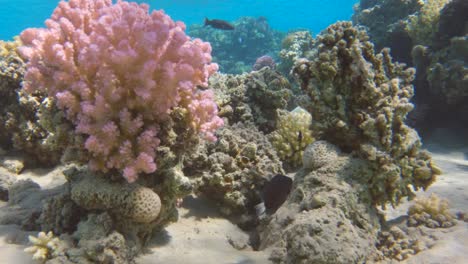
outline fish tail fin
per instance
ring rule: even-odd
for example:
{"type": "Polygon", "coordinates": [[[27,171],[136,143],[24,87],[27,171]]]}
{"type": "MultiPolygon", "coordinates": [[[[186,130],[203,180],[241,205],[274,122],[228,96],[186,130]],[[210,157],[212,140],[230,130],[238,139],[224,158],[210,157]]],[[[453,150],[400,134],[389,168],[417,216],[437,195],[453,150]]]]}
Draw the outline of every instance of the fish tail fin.
{"type": "Polygon", "coordinates": [[[265,205],[262,201],[262,203],[260,203],[254,206],[257,217],[259,217],[259,218],[266,213],[266,210],[265,205]]]}
{"type": "Polygon", "coordinates": [[[205,17],[204,20],[204,26],[205,26],[209,25],[209,21],[210,22],[208,18],[205,17]]]}

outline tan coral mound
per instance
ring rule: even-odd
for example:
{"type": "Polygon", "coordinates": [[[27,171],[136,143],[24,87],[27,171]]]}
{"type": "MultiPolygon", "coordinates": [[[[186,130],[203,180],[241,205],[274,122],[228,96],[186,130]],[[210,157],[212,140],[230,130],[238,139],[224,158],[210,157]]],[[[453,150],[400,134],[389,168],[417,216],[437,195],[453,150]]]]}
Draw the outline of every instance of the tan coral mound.
{"type": "Polygon", "coordinates": [[[416,198],[414,203],[408,210],[408,217],[409,215],[408,224],[409,226],[413,226],[424,225],[430,228],[438,228],[440,227],[445,228],[453,226],[456,224],[455,218],[456,219],[455,215],[450,212],[449,207],[449,203],[447,199],[441,198],[435,194],[432,194],[428,197],[416,198]]]}

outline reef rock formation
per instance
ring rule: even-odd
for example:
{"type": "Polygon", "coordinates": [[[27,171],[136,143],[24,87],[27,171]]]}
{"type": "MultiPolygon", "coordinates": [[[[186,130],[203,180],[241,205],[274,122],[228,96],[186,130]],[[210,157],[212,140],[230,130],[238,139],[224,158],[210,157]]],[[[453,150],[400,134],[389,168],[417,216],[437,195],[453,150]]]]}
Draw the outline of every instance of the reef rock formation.
{"type": "Polygon", "coordinates": [[[395,60],[400,62],[411,63],[411,58],[410,53],[413,45],[413,41],[407,29],[408,20],[408,16],[414,14],[420,10],[422,1],[416,0],[376,0],[372,1],[366,0],[361,0],[359,4],[355,7],[355,12],[353,16],[353,21],[355,24],[365,26],[372,41],[376,45],[377,51],[385,47],[389,47],[395,60]]]}
{"type": "Polygon", "coordinates": [[[396,1],[378,0],[365,7],[361,0],[361,7],[356,10],[354,20],[357,24],[365,26],[369,29],[371,39],[379,49],[383,47],[390,47],[393,58],[398,61],[414,65],[417,70],[415,85],[416,96],[413,100],[416,105],[416,112],[411,116],[420,129],[444,126],[459,126],[466,123],[468,110],[466,106],[467,92],[467,59],[466,52],[468,28],[468,19],[466,15],[468,11],[468,2],[463,0],[396,1]],[[382,23],[388,20],[393,23],[382,23]],[[427,119],[430,113],[431,119],[427,119]]]}
{"type": "Polygon", "coordinates": [[[328,28],[317,37],[316,51],[307,58],[299,60],[296,64],[294,70],[303,90],[307,93],[312,101],[310,111],[313,117],[312,128],[318,139],[324,139],[336,145],[347,152],[351,152],[372,162],[374,174],[362,177],[362,183],[368,185],[373,203],[383,205],[388,202],[394,205],[398,204],[401,198],[414,195],[411,185],[414,189],[427,188],[441,172],[433,163],[429,154],[421,149],[421,141],[416,131],[405,124],[406,115],[414,108],[410,101],[413,94],[412,83],[415,70],[398,63],[393,63],[387,48],[378,53],[374,53],[374,47],[365,31],[352,26],[351,22],[338,22],[328,28]]]}
{"type": "Polygon", "coordinates": [[[274,215],[263,219],[258,229],[260,238],[260,249],[268,249],[272,252],[270,258],[274,263],[362,263],[376,253],[377,232],[380,228],[377,212],[370,204],[362,201],[361,196],[365,190],[353,180],[359,178],[361,173],[367,173],[367,161],[352,158],[348,155],[344,155],[334,146],[324,141],[318,141],[309,146],[313,154],[303,157],[311,160],[304,161],[305,164],[315,164],[314,169],[302,169],[294,177],[294,185],[293,190],[285,204],[274,215]],[[329,153],[325,159],[322,155],[324,150],[329,153]]]}
{"type": "Polygon", "coordinates": [[[265,135],[257,130],[253,125],[239,123],[234,125],[222,128],[217,135],[219,139],[217,143],[207,143],[199,147],[197,152],[185,159],[184,164],[186,168],[185,175],[192,176],[196,190],[217,203],[220,207],[220,211],[226,215],[238,217],[242,220],[251,213],[254,206],[261,202],[261,192],[265,184],[270,178],[279,173],[283,173],[282,166],[272,146],[265,135]]]}

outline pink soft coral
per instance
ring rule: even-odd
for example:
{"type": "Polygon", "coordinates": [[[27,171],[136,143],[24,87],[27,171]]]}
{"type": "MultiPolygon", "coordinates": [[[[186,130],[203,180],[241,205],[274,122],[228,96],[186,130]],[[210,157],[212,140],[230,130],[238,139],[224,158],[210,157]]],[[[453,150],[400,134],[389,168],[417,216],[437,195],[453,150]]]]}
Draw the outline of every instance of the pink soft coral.
{"type": "Polygon", "coordinates": [[[211,140],[215,140],[214,131],[224,124],[217,114],[217,108],[210,90],[201,91],[196,86],[207,86],[208,77],[217,70],[218,66],[211,62],[211,45],[198,39],[192,40],[184,34],[185,26],[182,22],[175,22],[162,11],[153,11],[150,15],[148,5],[119,1],[113,5],[111,0],[71,0],[67,2],[61,1],[50,19],[46,21],[47,29],[28,29],[21,33],[21,39],[25,45],[19,51],[28,61],[24,84],[25,91],[32,92],[37,89],[45,91],[57,100],[58,106],[66,111],[66,115],[76,126],[77,132],[88,135],[84,147],[91,153],[90,167],[95,170],[106,171],[113,168],[120,170],[129,182],[133,182],[141,172],[150,173],[156,171],[155,150],[160,143],[158,136],[160,122],[167,118],[172,108],[177,106],[188,109],[191,116],[190,125],[211,140]]]}

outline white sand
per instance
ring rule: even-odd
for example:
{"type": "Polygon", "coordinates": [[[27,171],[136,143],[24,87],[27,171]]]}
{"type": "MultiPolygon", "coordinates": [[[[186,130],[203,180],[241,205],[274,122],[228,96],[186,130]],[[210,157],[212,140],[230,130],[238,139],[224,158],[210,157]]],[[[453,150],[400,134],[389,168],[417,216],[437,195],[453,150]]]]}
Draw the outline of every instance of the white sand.
{"type": "MultiPolygon", "coordinates": [[[[210,203],[197,199],[188,198],[179,212],[180,216],[179,221],[170,225],[153,240],[147,253],[137,258],[137,263],[144,264],[162,263],[215,264],[231,264],[267,263],[268,252],[255,252],[247,248],[243,250],[235,249],[231,244],[241,247],[247,242],[247,235],[236,226],[219,215],[210,203]],[[230,238],[235,243],[229,243],[230,238]]],[[[442,129],[425,142],[425,147],[431,151],[438,165],[444,172],[432,186],[425,192],[419,192],[418,195],[427,195],[434,193],[449,200],[454,212],[468,212],[468,142],[461,141],[467,133],[459,135],[448,135],[442,129]]],[[[435,230],[433,234],[439,239],[433,247],[410,258],[403,263],[420,264],[461,264],[468,263],[468,222],[459,222],[454,228],[435,230]]],[[[29,254],[22,252],[26,245],[28,232],[21,231],[15,226],[0,225],[0,264],[27,264],[34,263],[29,254]]],[[[31,178],[45,188],[49,188],[62,184],[65,180],[58,169],[51,172],[45,171],[26,171],[18,178],[31,178]]],[[[400,206],[387,212],[388,219],[404,215],[410,203],[405,203],[400,206]]],[[[5,205],[4,201],[0,206],[0,210],[5,205]]]]}

